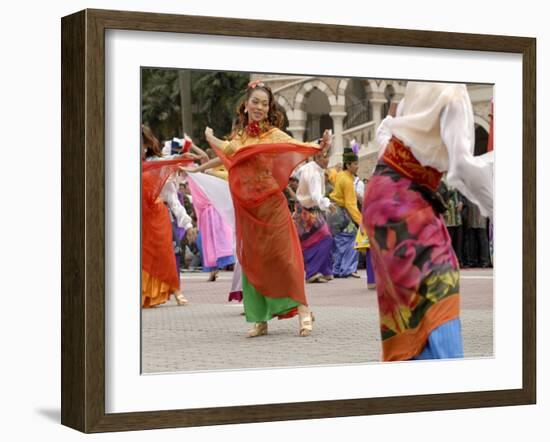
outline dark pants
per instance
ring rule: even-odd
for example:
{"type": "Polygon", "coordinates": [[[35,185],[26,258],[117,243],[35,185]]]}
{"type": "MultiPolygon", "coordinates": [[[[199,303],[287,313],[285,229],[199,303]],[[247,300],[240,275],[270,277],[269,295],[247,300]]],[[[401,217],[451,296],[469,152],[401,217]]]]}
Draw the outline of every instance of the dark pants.
{"type": "Polygon", "coordinates": [[[448,231],[451,238],[454,251],[461,266],[463,266],[464,262],[463,252],[463,229],[462,225],[458,226],[447,226],[448,231]]]}
{"type": "Polygon", "coordinates": [[[491,264],[489,253],[489,246],[487,230],[482,228],[470,228],[466,230],[465,237],[465,245],[464,249],[466,253],[464,265],[471,267],[489,267],[491,264]]]}

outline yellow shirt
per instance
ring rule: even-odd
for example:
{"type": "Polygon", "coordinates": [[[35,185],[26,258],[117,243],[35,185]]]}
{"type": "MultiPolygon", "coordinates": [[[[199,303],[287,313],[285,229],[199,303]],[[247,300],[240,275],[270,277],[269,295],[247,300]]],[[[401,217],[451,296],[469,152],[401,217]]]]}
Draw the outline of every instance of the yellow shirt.
{"type": "Polygon", "coordinates": [[[213,176],[215,176],[222,179],[226,181],[228,181],[228,177],[229,173],[225,167],[226,166],[221,165],[208,170],[208,173],[213,176]]]}
{"type": "Polygon", "coordinates": [[[357,198],[354,183],[354,177],[349,171],[341,171],[337,175],[333,192],[329,195],[330,199],[336,203],[339,206],[346,209],[353,220],[356,224],[361,225],[362,220],[362,216],[357,206],[357,198]]]}
{"type": "Polygon", "coordinates": [[[272,128],[256,137],[249,136],[244,130],[242,135],[238,135],[230,141],[226,141],[222,144],[221,149],[226,156],[230,156],[240,149],[249,145],[275,143],[281,142],[282,143],[286,142],[316,147],[320,147],[317,144],[300,142],[296,140],[278,128],[272,128]]]}
{"type": "Polygon", "coordinates": [[[329,182],[333,185],[335,184],[336,176],[337,178],[338,173],[337,169],[333,168],[330,168],[328,171],[328,178],[329,182]]]}

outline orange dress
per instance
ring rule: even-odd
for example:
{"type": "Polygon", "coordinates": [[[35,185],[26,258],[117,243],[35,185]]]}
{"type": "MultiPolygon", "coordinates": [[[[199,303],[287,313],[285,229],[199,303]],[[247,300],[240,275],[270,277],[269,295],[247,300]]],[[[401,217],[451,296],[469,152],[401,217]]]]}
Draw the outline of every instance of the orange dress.
{"type": "Polygon", "coordinates": [[[217,152],[229,172],[229,183],[235,209],[236,227],[236,252],[243,271],[243,291],[246,317],[249,322],[259,322],[271,319],[272,316],[285,317],[294,314],[288,310],[300,304],[307,305],[304,283],[304,265],[300,242],[283,193],[288,184],[289,177],[296,166],[318,151],[316,146],[297,142],[280,130],[273,128],[258,137],[250,137],[242,136],[224,144],[217,152]],[[259,305],[251,299],[268,301],[265,308],[251,308],[259,305]],[[287,298],[290,302],[275,302],[270,304],[268,300],[282,300],[287,298]],[[255,294],[247,301],[247,289],[250,285],[248,292],[255,294]]]}
{"type": "Polygon", "coordinates": [[[151,307],[166,302],[171,294],[178,290],[180,286],[172,240],[172,227],[168,209],[160,198],[161,191],[166,181],[177,169],[181,165],[188,164],[190,160],[177,159],[146,162],[142,164],[142,239],[141,243],[142,261],[142,307],[151,307]]]}

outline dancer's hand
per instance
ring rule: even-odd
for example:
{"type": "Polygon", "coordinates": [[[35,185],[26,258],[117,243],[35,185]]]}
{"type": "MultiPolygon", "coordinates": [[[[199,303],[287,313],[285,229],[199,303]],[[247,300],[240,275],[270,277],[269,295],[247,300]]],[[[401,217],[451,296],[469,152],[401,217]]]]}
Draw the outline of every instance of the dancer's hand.
{"type": "Polygon", "coordinates": [[[184,172],[185,173],[195,173],[197,172],[197,168],[195,167],[183,166],[179,166],[179,170],[184,172]]]}
{"type": "Polygon", "coordinates": [[[195,154],[187,152],[188,153],[185,153],[181,154],[182,159],[183,158],[195,160],[200,160],[201,158],[201,157],[195,154]]]}
{"type": "Polygon", "coordinates": [[[328,208],[329,212],[332,214],[334,214],[336,211],[336,207],[335,205],[331,203],[328,208]]]}
{"type": "Polygon", "coordinates": [[[330,129],[326,129],[323,134],[320,144],[321,149],[326,149],[330,148],[332,140],[332,133],[330,129]]]}
{"type": "Polygon", "coordinates": [[[207,126],[204,133],[206,138],[208,142],[210,138],[214,136],[214,134],[213,129],[207,126]]]}

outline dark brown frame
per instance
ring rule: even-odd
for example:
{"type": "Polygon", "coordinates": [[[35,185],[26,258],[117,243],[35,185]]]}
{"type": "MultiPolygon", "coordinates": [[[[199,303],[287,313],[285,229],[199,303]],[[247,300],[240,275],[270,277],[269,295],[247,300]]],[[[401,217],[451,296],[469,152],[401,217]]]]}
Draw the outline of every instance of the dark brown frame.
{"type": "Polygon", "coordinates": [[[532,38],[302,23],[298,23],[99,10],[84,10],[62,19],[62,363],[62,424],[86,432],[98,432],[321,418],[407,412],[532,404],[536,402],[536,40],[532,38]],[[521,389],[324,401],[263,405],[105,414],[105,278],[104,263],[105,241],[105,164],[104,160],[105,118],[105,29],[115,29],[317,41],[515,53],[522,54],[523,72],[523,382],[521,389]]]}

